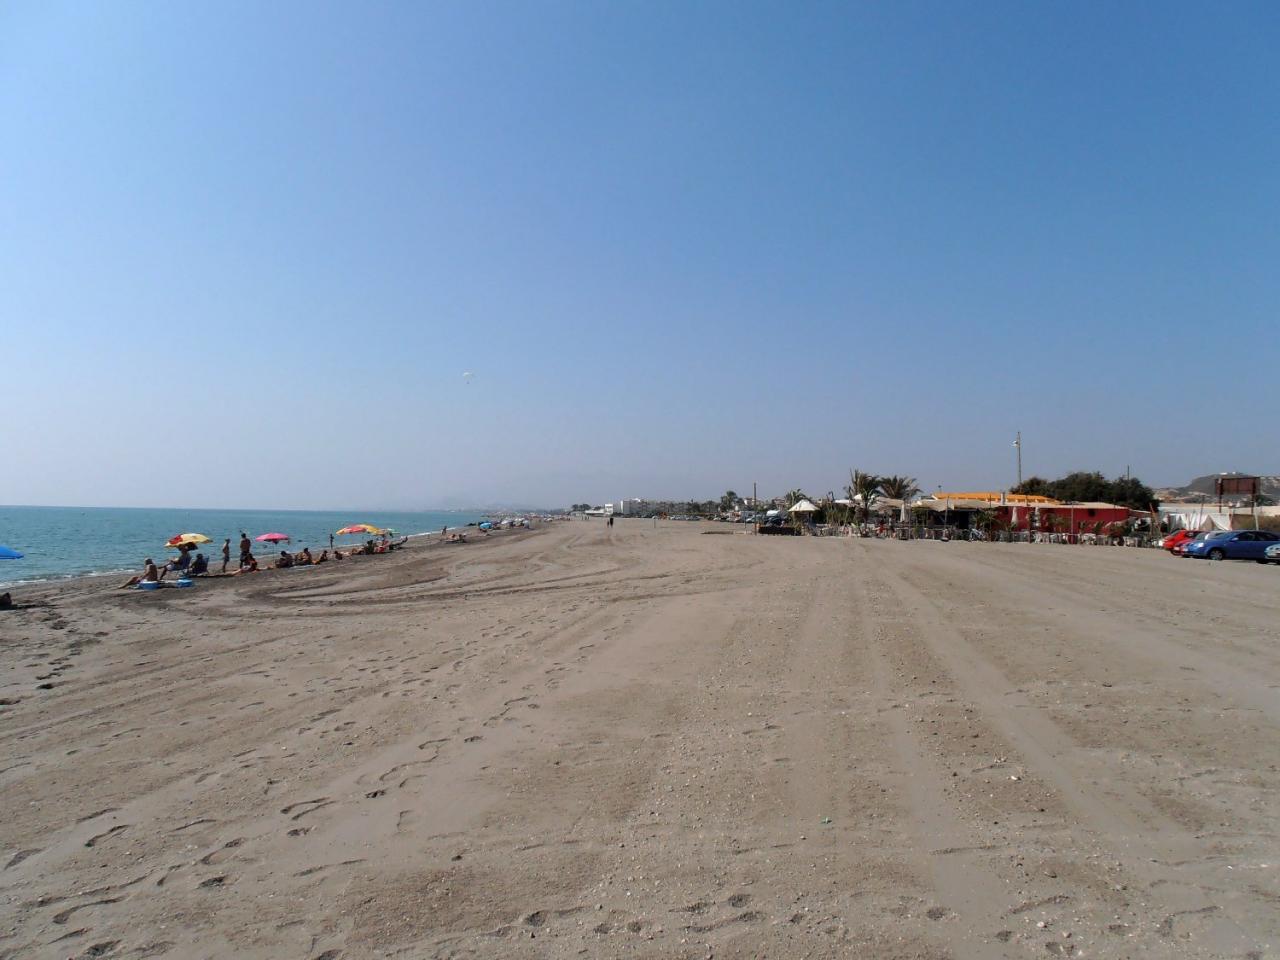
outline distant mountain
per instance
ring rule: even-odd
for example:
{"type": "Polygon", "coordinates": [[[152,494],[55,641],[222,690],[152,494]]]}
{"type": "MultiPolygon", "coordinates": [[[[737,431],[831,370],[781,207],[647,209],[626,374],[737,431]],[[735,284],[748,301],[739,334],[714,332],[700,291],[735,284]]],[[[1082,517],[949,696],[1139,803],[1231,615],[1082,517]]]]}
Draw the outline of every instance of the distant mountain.
{"type": "MultiPolygon", "coordinates": [[[[1220,477],[1228,477],[1251,476],[1247,474],[1231,472],[1197,477],[1184,486],[1167,488],[1155,491],[1162,500],[1171,500],[1196,498],[1202,495],[1211,498],[1216,496],[1215,483],[1220,477]]],[[[1259,493],[1280,501],[1280,476],[1259,476],[1260,484],[1259,493]]],[[[1234,495],[1235,500],[1240,497],[1234,495]]]]}

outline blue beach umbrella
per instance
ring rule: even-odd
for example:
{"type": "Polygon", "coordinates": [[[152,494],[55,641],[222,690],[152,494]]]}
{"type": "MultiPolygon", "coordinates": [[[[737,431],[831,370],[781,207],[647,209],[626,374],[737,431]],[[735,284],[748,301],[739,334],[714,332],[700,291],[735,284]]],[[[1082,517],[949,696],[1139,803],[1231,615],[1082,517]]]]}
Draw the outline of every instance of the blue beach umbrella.
{"type": "Polygon", "coordinates": [[[23,554],[4,545],[0,545],[0,560],[15,560],[22,559],[24,555],[23,554]]]}

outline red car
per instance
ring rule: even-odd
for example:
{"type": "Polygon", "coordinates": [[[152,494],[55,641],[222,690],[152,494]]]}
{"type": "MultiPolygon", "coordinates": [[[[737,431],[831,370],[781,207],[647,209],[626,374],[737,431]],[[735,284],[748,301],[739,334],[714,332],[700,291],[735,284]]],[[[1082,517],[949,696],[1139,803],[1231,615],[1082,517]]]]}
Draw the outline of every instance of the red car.
{"type": "Polygon", "coordinates": [[[1160,545],[1165,549],[1174,554],[1181,554],[1181,548],[1185,543],[1194,539],[1199,535],[1200,531],[1196,531],[1180,529],[1163,538],[1160,545]]]}

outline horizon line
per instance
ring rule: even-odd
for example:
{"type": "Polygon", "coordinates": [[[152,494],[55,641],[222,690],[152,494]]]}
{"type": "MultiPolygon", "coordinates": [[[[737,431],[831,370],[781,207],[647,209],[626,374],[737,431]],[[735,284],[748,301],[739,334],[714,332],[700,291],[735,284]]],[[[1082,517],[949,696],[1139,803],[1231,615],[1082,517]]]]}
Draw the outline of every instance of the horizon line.
{"type": "Polygon", "coordinates": [[[182,511],[265,512],[275,513],[288,512],[335,513],[443,513],[482,512],[490,508],[481,506],[463,507],[430,507],[413,509],[364,507],[360,508],[338,507],[314,508],[289,508],[221,506],[217,507],[170,506],[136,506],[69,504],[0,504],[0,509],[69,509],[92,510],[165,510],[182,511]]]}

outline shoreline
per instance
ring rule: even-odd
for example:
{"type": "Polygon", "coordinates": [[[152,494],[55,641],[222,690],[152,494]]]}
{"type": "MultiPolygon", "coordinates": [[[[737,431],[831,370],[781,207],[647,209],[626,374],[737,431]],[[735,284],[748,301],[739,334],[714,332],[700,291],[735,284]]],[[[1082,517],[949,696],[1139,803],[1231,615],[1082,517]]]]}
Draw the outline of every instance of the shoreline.
{"type": "MultiPolygon", "coordinates": [[[[138,573],[142,567],[140,563],[131,567],[108,568],[58,575],[10,580],[0,579],[0,592],[10,592],[32,586],[65,584],[73,587],[81,581],[94,581],[113,576],[126,577],[138,573]]],[[[440,531],[425,531],[406,535],[409,542],[426,537],[441,537],[440,531]]],[[[476,529],[481,520],[459,526],[445,526],[446,532],[457,532],[476,529]]],[[[335,543],[336,549],[354,549],[361,541],[348,544],[335,543]]],[[[157,549],[167,556],[171,556],[163,545],[157,549]]],[[[216,553],[216,565],[221,565],[220,553],[216,553]]],[[[215,558],[210,556],[210,567],[215,566],[215,558]]],[[[256,544],[256,546],[270,548],[272,544],[256,544]]],[[[24,561],[5,561],[11,564],[18,564],[24,561]]],[[[216,545],[212,541],[202,547],[216,545]]],[[[146,508],[123,508],[140,510],[146,508]]],[[[5,570],[0,565],[0,574],[5,570]]]]}
{"type": "MultiPolygon", "coordinates": [[[[13,603],[18,607],[47,602],[64,592],[70,595],[101,592],[103,580],[115,577],[123,579],[140,573],[140,566],[75,574],[63,576],[10,581],[0,580],[0,593],[7,592],[14,594],[13,603]]],[[[391,555],[395,556],[407,550],[443,541],[441,531],[406,534],[407,542],[391,555]],[[425,539],[427,544],[418,544],[425,539]]],[[[210,558],[210,573],[195,579],[197,585],[231,579],[231,573],[223,574],[214,570],[221,565],[220,553],[216,561],[210,558]]],[[[329,560],[326,564],[297,567],[279,571],[267,565],[262,565],[258,573],[287,573],[293,570],[303,570],[327,567],[329,563],[345,563],[347,559],[362,559],[358,557],[347,557],[340,561],[329,560]]],[[[464,525],[457,527],[446,527],[446,533],[473,531],[476,535],[472,542],[484,536],[475,526],[464,525]]],[[[335,544],[336,548],[345,550],[357,548],[363,541],[348,544],[335,544]]],[[[263,553],[259,557],[260,564],[265,557],[269,564],[272,554],[263,553]]],[[[545,525],[541,521],[531,522],[531,530],[545,525]]],[[[496,529],[490,532],[490,537],[509,532],[496,529]]],[[[110,591],[126,592],[116,584],[110,591]]],[[[171,575],[165,582],[172,583],[177,575],[171,575]]],[[[260,547],[271,547],[271,544],[255,544],[260,547]]],[[[374,555],[385,560],[385,555],[374,555]]],[[[273,555],[278,557],[279,549],[273,555]]]]}

